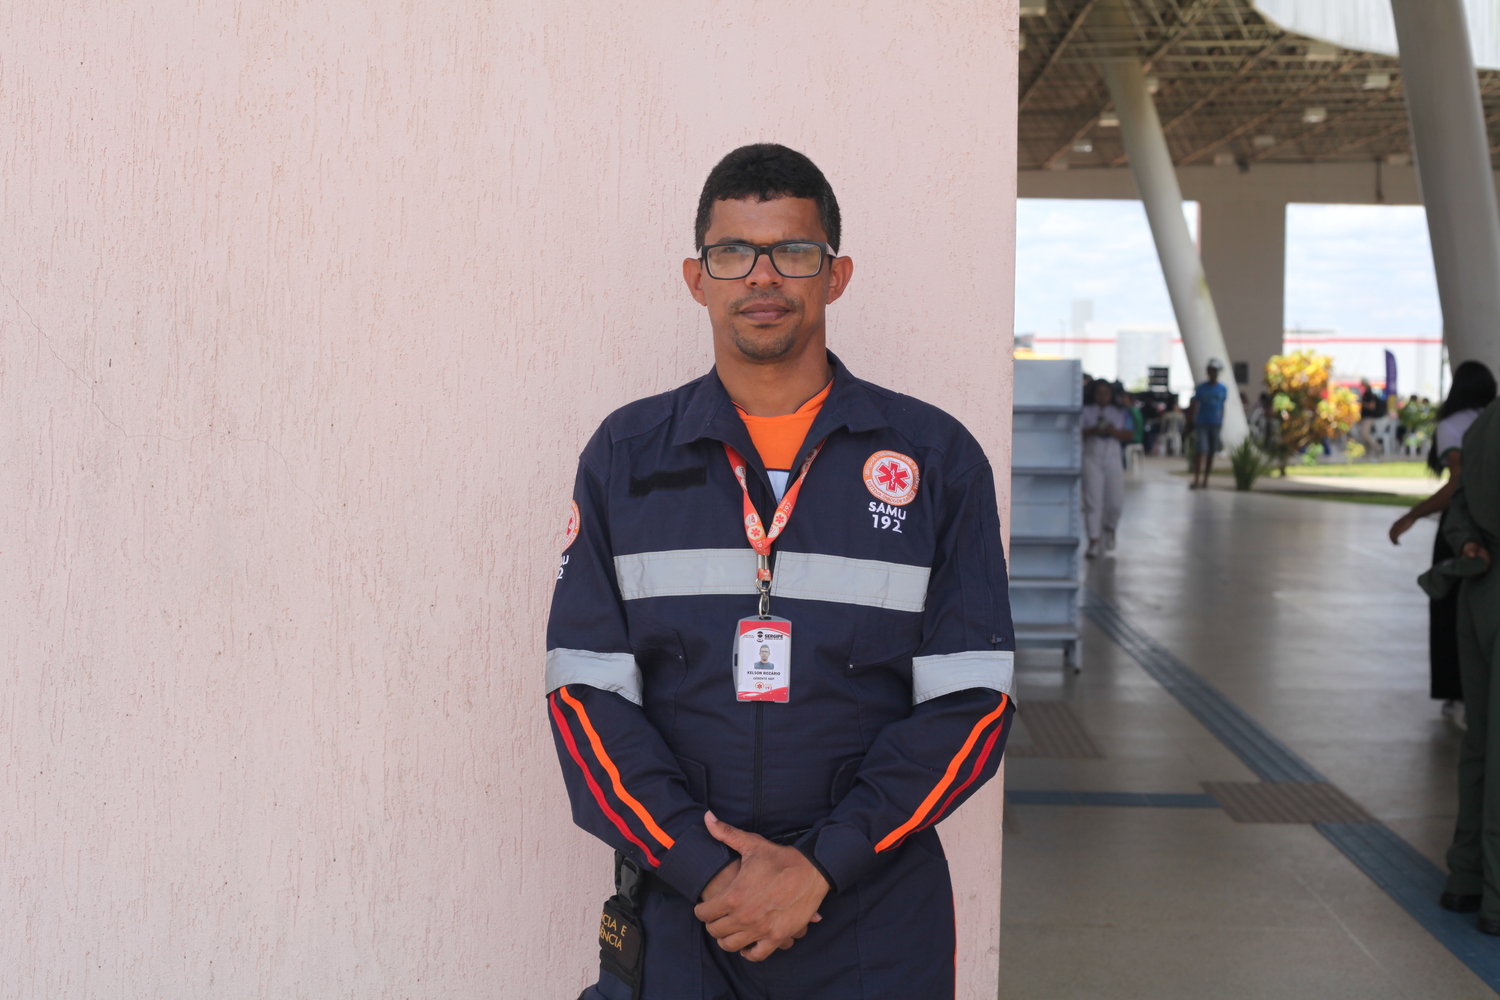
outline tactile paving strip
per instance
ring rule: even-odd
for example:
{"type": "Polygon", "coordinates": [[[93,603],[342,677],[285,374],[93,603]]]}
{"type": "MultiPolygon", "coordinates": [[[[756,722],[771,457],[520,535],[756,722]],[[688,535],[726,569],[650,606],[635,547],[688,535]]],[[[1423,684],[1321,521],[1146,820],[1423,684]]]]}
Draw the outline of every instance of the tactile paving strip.
{"type": "Polygon", "coordinates": [[[1007,753],[1013,757],[1080,759],[1100,759],[1105,755],[1092,740],[1069,704],[1059,701],[1026,701],[1018,703],[1018,713],[1031,740],[1030,744],[1016,744],[1007,746],[1007,753]]]}
{"type": "Polygon", "coordinates": [[[1334,785],[1322,782],[1202,782],[1203,787],[1224,809],[1227,815],[1236,822],[1247,823],[1299,824],[1338,823],[1369,823],[1375,821],[1371,815],[1334,785]]]}
{"type": "MultiPolygon", "coordinates": [[[[1500,940],[1478,932],[1471,916],[1440,909],[1437,899],[1445,884],[1443,872],[1382,823],[1376,822],[1319,822],[1314,827],[1491,988],[1500,993],[1500,940]]],[[[1091,589],[1086,594],[1084,609],[1092,621],[1114,640],[1268,784],[1325,784],[1325,778],[1257,723],[1091,589]]]]}

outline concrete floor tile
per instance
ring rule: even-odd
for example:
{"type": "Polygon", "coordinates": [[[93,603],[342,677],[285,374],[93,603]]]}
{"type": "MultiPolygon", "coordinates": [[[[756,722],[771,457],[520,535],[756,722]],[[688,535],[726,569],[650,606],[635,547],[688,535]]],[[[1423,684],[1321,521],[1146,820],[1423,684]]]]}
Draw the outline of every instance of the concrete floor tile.
{"type": "MultiPolygon", "coordinates": [[[[1427,696],[1427,604],[1413,582],[1429,561],[1433,524],[1419,524],[1397,548],[1384,537],[1395,512],[1382,508],[1212,491],[1195,494],[1151,468],[1129,481],[1117,555],[1089,565],[1089,586],[1440,867],[1453,824],[1457,740],[1427,696]]],[[[1492,991],[1311,826],[1234,823],[1219,809],[1007,805],[1002,952],[1003,998],[1187,998],[1494,997],[1492,991]]],[[[1250,781],[1255,776],[1126,653],[1085,622],[1082,673],[1067,671],[1051,651],[1026,651],[1018,657],[1017,697],[1067,701],[1106,757],[1099,760],[1010,759],[1006,766],[1012,789],[1197,793],[1203,780],[1250,781]]]]}

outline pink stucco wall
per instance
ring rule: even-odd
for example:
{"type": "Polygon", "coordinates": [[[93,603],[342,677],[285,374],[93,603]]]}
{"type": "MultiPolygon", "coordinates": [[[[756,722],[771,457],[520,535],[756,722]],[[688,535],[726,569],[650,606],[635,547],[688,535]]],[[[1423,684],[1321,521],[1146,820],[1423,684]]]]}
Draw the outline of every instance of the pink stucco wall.
{"type": "MultiPolygon", "coordinates": [[[[843,203],[856,281],[833,312],[831,340],[858,374],[925,396],[964,417],[1002,468],[1008,463],[1016,16],[1013,0],[678,3],[289,0],[15,0],[0,7],[0,582],[0,997],[571,998],[590,961],[607,854],[571,827],[540,700],[542,631],[576,452],[597,421],[617,404],[696,376],[710,364],[705,321],[678,281],[698,186],[714,159],[742,140],[777,139],[805,149],[829,172],[843,203]]],[[[961,901],[963,997],[993,997],[998,954],[999,783],[946,825],[961,901]]]]}

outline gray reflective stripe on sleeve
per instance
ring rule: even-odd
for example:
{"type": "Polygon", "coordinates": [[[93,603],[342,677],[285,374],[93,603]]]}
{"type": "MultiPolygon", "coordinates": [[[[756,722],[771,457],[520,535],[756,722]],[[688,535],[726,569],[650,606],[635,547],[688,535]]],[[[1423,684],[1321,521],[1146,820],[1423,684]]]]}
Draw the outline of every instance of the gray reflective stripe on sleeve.
{"type": "Polygon", "coordinates": [[[783,551],[776,554],[772,587],[773,596],[795,599],[816,600],[859,605],[899,611],[918,612],[923,611],[930,570],[926,567],[818,554],[783,551]]]}
{"type": "Polygon", "coordinates": [[[580,684],[615,693],[638,705],[643,705],[642,676],[633,653],[606,653],[560,648],[547,651],[545,673],[546,693],[550,693],[565,685],[580,684]]]}
{"type": "Polygon", "coordinates": [[[1009,695],[1013,687],[1014,655],[1013,651],[973,651],[949,654],[915,657],[912,662],[912,697],[914,705],[954,692],[975,688],[988,688],[1009,695]]]}
{"type": "Polygon", "coordinates": [[[756,554],[751,548],[731,549],[689,549],[639,553],[614,557],[615,567],[622,598],[628,600],[654,597],[717,594],[754,594],[756,590],[756,554]]]}

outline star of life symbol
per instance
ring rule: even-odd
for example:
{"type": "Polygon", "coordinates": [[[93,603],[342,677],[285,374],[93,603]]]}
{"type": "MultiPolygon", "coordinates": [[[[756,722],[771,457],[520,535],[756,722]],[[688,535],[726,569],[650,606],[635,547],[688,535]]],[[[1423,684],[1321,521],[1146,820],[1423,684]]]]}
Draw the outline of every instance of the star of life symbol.
{"type": "Polygon", "coordinates": [[[916,462],[908,456],[892,451],[878,451],[870,456],[865,464],[863,474],[865,483],[870,493],[878,499],[890,505],[903,506],[911,502],[915,497],[919,481],[919,471],[916,462]]]}
{"type": "Polygon", "coordinates": [[[876,467],[876,481],[889,492],[896,493],[905,492],[909,479],[908,470],[895,462],[888,460],[876,467]]]}

